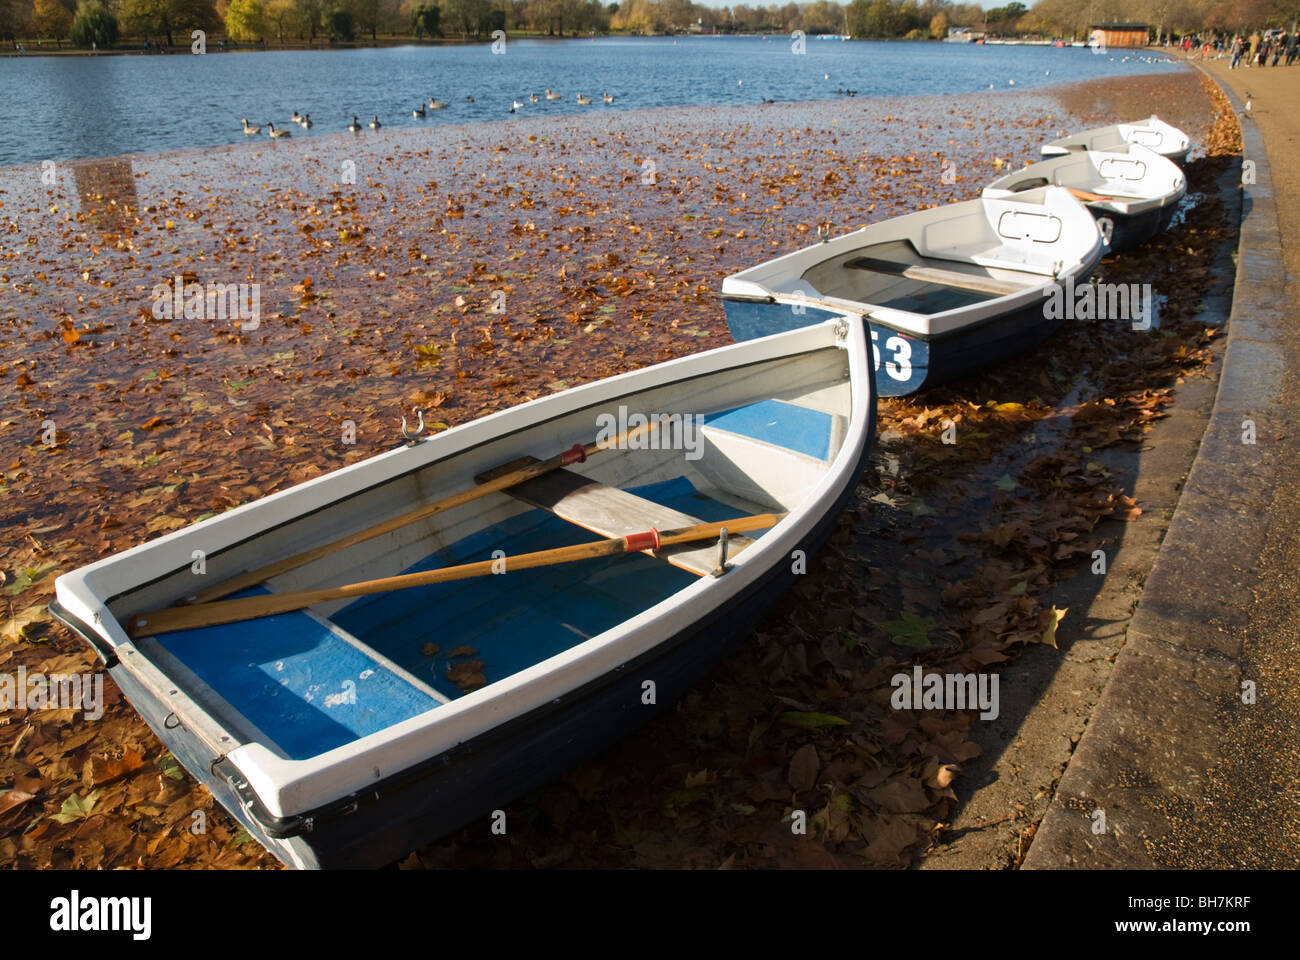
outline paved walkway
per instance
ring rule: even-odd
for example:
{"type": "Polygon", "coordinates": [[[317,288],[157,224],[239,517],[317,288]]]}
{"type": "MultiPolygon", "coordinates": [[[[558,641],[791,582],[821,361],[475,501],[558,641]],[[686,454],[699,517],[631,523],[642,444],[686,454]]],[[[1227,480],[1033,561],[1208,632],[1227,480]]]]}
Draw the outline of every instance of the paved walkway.
{"type": "Polygon", "coordinates": [[[1105,694],[1064,776],[1025,862],[1027,868],[1081,867],[1294,868],[1300,863],[1300,609],[1300,433],[1291,412],[1300,408],[1300,318],[1289,307],[1300,293],[1300,267],[1300,172],[1290,165],[1300,129],[1300,67],[1229,71],[1223,60],[1204,67],[1236,96],[1243,131],[1244,159],[1256,165],[1244,171],[1242,229],[1227,352],[1214,413],[1105,694]]]}

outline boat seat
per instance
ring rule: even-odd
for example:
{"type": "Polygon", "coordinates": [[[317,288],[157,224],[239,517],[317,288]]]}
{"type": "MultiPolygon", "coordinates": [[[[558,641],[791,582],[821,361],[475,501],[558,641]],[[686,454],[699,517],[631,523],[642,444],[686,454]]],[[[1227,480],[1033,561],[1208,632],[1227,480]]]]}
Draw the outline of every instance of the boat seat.
{"type": "Polygon", "coordinates": [[[902,277],[936,285],[1000,296],[1018,293],[1035,284],[1026,281],[997,279],[986,276],[956,271],[943,267],[904,264],[878,258],[858,257],[845,263],[845,267],[881,274],[902,277]]]}
{"type": "MultiPolygon", "coordinates": [[[[292,760],[305,759],[352,742],[449,702],[447,698],[338,625],[305,609],[241,622],[174,631],[139,641],[150,656],[167,664],[169,676],[190,678],[189,688],[201,690],[200,699],[215,700],[227,722],[243,723],[251,739],[262,739],[292,760]]],[[[234,597],[256,596],[269,592],[262,586],[237,593],[234,597]]]]}
{"type": "Polygon", "coordinates": [[[1041,282],[1034,266],[1019,262],[1005,262],[999,255],[1003,249],[1001,244],[987,241],[933,250],[923,255],[910,239],[878,243],[860,248],[845,258],[844,266],[909,277],[947,286],[963,286],[966,282],[995,281],[998,285],[1007,284],[996,291],[982,290],[1000,295],[1038,286],[1041,282]],[[925,268],[929,271],[940,271],[929,276],[914,276],[900,272],[900,268],[925,268]],[[987,273],[989,269],[1001,271],[997,276],[987,273]],[[965,262],[968,256],[975,262],[965,262]]]}
{"type": "MultiPolygon", "coordinates": [[[[557,469],[508,488],[501,492],[607,538],[621,537],[654,529],[662,531],[697,525],[705,521],[565,469],[557,469]]],[[[656,552],[644,551],[679,568],[701,576],[713,573],[717,567],[717,540],[667,546],[656,552]]],[[[536,458],[524,457],[476,477],[479,483],[538,462],[536,458]]],[[[728,538],[728,556],[732,557],[754,543],[750,537],[731,534],[728,538]]]]}
{"type": "MultiPolygon", "coordinates": [[[[1035,255],[1027,250],[1021,251],[1024,259],[1014,259],[1007,255],[1007,248],[1000,242],[978,241],[972,243],[952,245],[933,249],[925,259],[940,262],[950,261],[1009,273],[1027,275],[1037,278],[1054,276],[1054,271],[1050,255],[1035,255]]],[[[1024,287],[1038,286],[1043,280],[1025,278],[1024,287]]],[[[1004,276],[1000,279],[1012,279],[1004,276]]]]}
{"type": "Polygon", "coordinates": [[[703,430],[706,437],[720,431],[791,451],[822,461],[828,461],[836,449],[844,428],[842,418],[826,412],[775,399],[771,399],[705,416],[703,430]]]}

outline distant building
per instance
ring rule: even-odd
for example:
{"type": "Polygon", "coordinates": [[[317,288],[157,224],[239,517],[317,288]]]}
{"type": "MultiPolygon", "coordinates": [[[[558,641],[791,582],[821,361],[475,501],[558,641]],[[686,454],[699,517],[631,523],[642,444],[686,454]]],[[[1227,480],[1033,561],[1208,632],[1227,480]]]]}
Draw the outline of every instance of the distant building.
{"type": "Polygon", "coordinates": [[[944,42],[965,43],[973,42],[984,37],[984,33],[975,31],[970,27],[949,27],[947,36],[944,38],[944,42]]]}
{"type": "Polygon", "coordinates": [[[1149,40],[1149,25],[1145,23],[1127,22],[1096,23],[1090,27],[1089,43],[1093,46],[1102,46],[1108,48],[1120,48],[1147,47],[1149,40]]]}

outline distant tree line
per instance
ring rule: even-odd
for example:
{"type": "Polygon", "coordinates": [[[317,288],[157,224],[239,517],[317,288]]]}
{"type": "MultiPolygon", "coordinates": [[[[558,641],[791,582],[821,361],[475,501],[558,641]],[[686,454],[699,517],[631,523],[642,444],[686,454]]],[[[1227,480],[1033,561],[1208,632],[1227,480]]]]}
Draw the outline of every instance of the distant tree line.
{"type": "Polygon", "coordinates": [[[710,7],[684,0],[437,0],[0,0],[0,40],[33,39],[108,47],[122,39],[188,45],[192,29],[206,30],[210,37],[245,43],[375,39],[380,36],[439,37],[484,37],[499,29],[555,36],[587,35],[612,31],[656,35],[693,32],[847,34],[861,38],[941,39],[952,27],[968,27],[991,36],[1085,37],[1091,24],[1108,21],[1148,22],[1155,38],[1195,31],[1237,32],[1275,25],[1293,29],[1300,17],[1300,0],[1039,0],[1031,6],[1016,1],[985,11],[978,3],[954,3],[947,0],[853,0],[845,4],[825,0],[781,5],[710,7]]]}

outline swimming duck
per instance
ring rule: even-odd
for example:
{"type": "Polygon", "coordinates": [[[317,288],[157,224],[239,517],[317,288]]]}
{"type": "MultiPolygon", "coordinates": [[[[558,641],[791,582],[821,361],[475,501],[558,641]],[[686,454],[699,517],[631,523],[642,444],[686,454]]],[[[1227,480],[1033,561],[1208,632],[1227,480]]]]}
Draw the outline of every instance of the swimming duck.
{"type": "Polygon", "coordinates": [[[474,103],[475,99],[471,96],[467,96],[466,98],[466,102],[469,103],[474,103]]]}
{"type": "Polygon", "coordinates": [[[353,132],[359,132],[362,128],[358,122],[358,118],[354,115],[347,129],[353,132]]]}
{"type": "Polygon", "coordinates": [[[424,118],[426,115],[426,111],[423,105],[412,110],[412,114],[414,118],[424,118]]]}
{"type": "Polygon", "coordinates": [[[580,92],[577,96],[577,100],[578,104],[582,105],[586,105],[591,103],[591,98],[588,97],[584,98],[580,92]]]}
{"type": "Polygon", "coordinates": [[[525,104],[515,99],[512,103],[512,110],[518,110],[523,108],[525,104]]]}
{"type": "Polygon", "coordinates": [[[530,102],[535,103],[539,102],[540,98],[536,93],[530,93],[530,102]]]}
{"type": "Polygon", "coordinates": [[[548,87],[545,92],[546,100],[557,100],[562,99],[562,94],[552,92],[548,87]]]}
{"type": "Polygon", "coordinates": [[[428,102],[428,107],[431,109],[442,109],[447,107],[447,103],[438,101],[435,98],[431,97],[428,102]]]}
{"type": "Polygon", "coordinates": [[[304,114],[300,121],[300,125],[305,129],[310,129],[313,125],[309,114],[304,114]]]}
{"type": "Polygon", "coordinates": [[[382,125],[378,119],[376,114],[368,125],[373,129],[376,130],[380,129],[382,125]]]}
{"type": "Polygon", "coordinates": [[[251,125],[246,118],[242,118],[243,128],[245,135],[249,136],[259,134],[261,130],[261,126],[251,125]]]}
{"type": "Polygon", "coordinates": [[[276,130],[271,122],[268,121],[267,125],[270,137],[274,139],[291,137],[291,133],[287,130],[276,130]]]}
{"type": "Polygon", "coordinates": [[[291,118],[291,122],[300,123],[302,118],[300,114],[295,110],[291,118]]]}
{"type": "Polygon", "coordinates": [[[604,103],[610,103],[614,102],[614,97],[606,92],[602,94],[604,103]]]}

